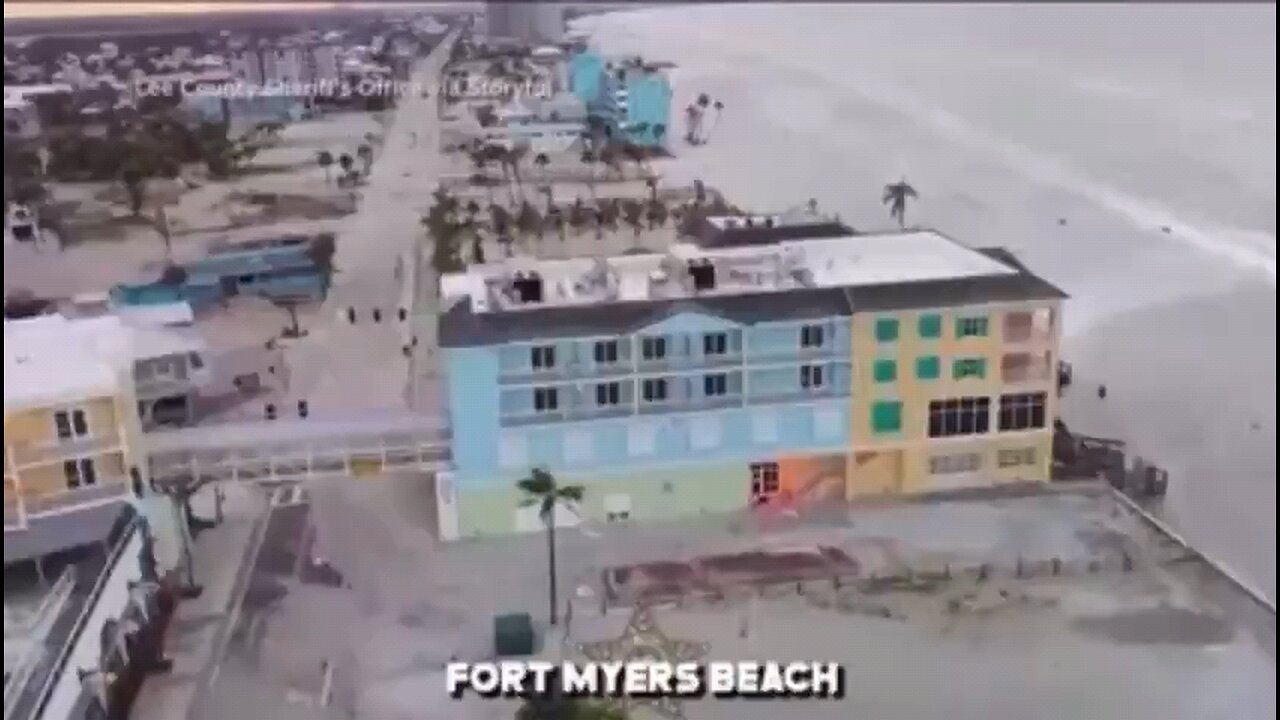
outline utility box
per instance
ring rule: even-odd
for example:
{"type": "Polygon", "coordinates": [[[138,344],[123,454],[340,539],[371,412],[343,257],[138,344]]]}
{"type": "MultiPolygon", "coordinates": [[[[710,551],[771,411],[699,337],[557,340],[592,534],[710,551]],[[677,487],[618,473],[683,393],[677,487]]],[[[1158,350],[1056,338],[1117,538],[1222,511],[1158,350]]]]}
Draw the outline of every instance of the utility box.
{"type": "Polygon", "coordinates": [[[532,655],[534,651],[534,632],[531,616],[527,613],[516,613],[496,616],[494,622],[494,644],[496,656],[521,656],[532,655]]]}

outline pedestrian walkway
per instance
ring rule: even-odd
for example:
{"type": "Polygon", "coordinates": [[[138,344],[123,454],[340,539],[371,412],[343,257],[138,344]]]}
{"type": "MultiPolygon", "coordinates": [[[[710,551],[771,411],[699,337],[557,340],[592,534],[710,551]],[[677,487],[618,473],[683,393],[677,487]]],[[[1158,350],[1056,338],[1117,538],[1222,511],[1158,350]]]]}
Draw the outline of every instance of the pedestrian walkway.
{"type": "MultiPolygon", "coordinates": [[[[212,669],[235,619],[235,612],[247,573],[247,560],[256,544],[266,513],[266,501],[261,488],[227,484],[223,506],[224,518],[220,524],[201,533],[192,549],[194,578],[204,588],[200,597],[180,601],[166,636],[164,653],[174,662],[171,673],[151,676],[144,682],[131,714],[133,720],[181,720],[186,717],[202,686],[210,682],[212,669]]],[[[193,508],[200,517],[213,517],[212,491],[207,491],[193,508]]]]}

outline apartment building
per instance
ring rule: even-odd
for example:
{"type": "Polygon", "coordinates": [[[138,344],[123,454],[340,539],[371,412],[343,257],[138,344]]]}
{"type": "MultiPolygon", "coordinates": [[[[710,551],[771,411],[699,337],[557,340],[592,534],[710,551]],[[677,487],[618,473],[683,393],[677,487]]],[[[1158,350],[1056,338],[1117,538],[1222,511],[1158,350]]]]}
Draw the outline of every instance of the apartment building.
{"type": "Polygon", "coordinates": [[[515,258],[443,278],[448,310],[440,318],[440,341],[446,362],[455,469],[438,479],[441,536],[446,538],[532,530],[541,526],[535,509],[521,507],[514,483],[534,466],[546,466],[564,481],[586,486],[583,507],[563,510],[556,522],[645,520],[819,500],[917,492],[1018,480],[1049,480],[1056,363],[1062,293],[1000,249],[972,249],[933,231],[835,235],[829,221],[815,222],[807,238],[782,216],[710,219],[714,232],[660,254],[546,261],[515,258]],[[742,232],[748,222],[760,232],[742,232]]]}
{"type": "Polygon", "coordinates": [[[138,454],[143,415],[149,417],[156,405],[186,393],[191,379],[185,369],[202,347],[191,338],[167,328],[133,326],[114,316],[74,319],[54,315],[4,322],[5,388],[4,471],[4,563],[41,557],[103,537],[145,477],[146,469],[138,454]]]}

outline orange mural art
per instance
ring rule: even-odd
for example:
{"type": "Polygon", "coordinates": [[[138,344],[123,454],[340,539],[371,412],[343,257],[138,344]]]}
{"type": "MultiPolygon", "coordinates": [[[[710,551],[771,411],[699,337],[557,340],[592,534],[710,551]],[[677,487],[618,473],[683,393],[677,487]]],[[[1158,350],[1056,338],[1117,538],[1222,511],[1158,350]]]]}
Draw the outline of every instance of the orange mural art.
{"type": "Polygon", "coordinates": [[[803,505],[832,500],[843,500],[845,493],[845,482],[847,467],[847,458],[843,454],[826,455],[785,456],[778,459],[780,495],[794,505],[803,505]]]}

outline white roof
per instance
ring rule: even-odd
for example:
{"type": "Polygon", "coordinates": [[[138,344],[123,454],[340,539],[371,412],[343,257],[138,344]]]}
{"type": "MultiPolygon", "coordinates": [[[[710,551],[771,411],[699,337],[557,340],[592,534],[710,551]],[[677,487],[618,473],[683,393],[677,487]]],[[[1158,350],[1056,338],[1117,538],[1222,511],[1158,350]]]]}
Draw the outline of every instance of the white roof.
{"type": "Polygon", "coordinates": [[[88,398],[113,396],[119,393],[131,372],[135,360],[204,349],[204,345],[195,334],[174,329],[128,323],[116,316],[69,319],[61,315],[48,315],[28,319],[4,321],[5,391],[5,412],[9,412],[78,401],[88,398]]]}
{"type": "Polygon", "coordinates": [[[808,288],[865,286],[1017,274],[1019,270],[932,230],[924,230],[779,241],[771,244],[705,248],[691,243],[674,243],[667,252],[593,259],[538,260],[521,256],[470,268],[467,272],[442,278],[446,299],[457,300],[469,296],[473,312],[497,311],[703,296],[779,292],[808,288]],[[520,301],[510,288],[517,272],[542,279],[543,301],[531,304],[520,301]],[[686,267],[706,262],[715,268],[714,288],[695,289],[684,279],[686,267]]]}

